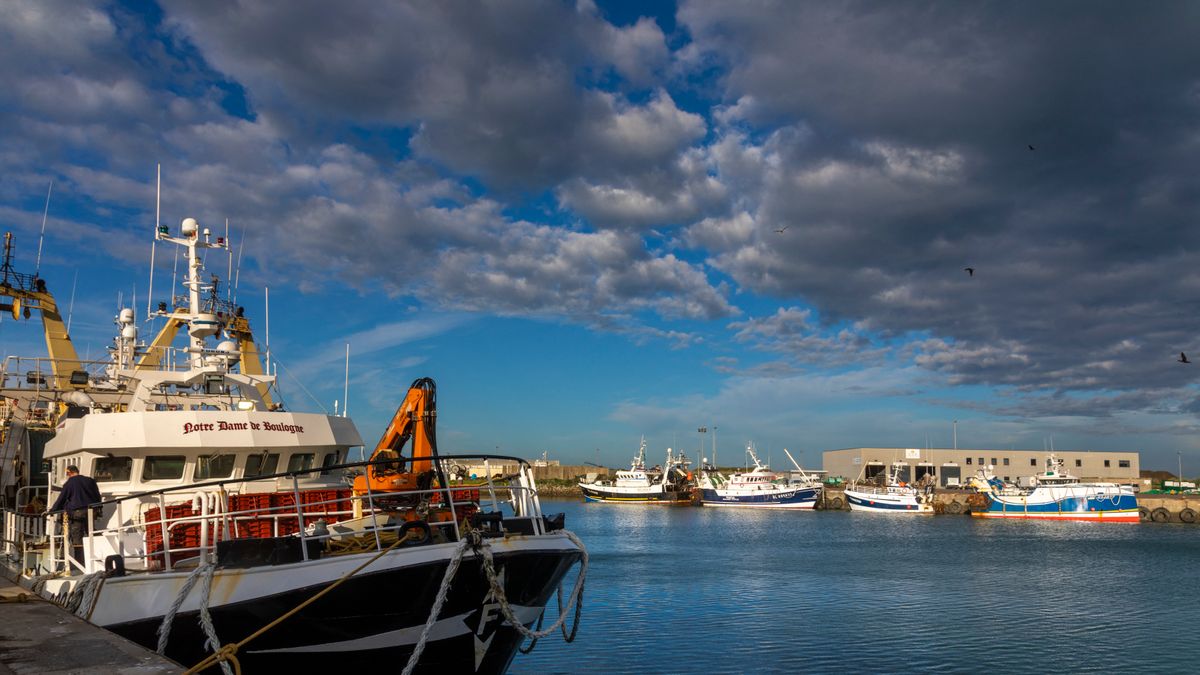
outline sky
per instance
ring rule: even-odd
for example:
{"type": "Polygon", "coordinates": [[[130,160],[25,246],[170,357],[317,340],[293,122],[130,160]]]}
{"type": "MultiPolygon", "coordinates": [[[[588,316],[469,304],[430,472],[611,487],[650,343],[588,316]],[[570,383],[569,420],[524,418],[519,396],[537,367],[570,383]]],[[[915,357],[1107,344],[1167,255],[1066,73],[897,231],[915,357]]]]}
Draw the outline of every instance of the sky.
{"type": "MultiPolygon", "coordinates": [[[[749,441],[781,467],[783,447],[814,468],[823,450],[868,446],[1142,451],[1142,468],[1200,467],[1200,313],[1200,41],[1194,40],[1200,5],[1189,3],[1057,2],[425,2],[7,0],[0,12],[0,227],[15,234],[15,267],[41,275],[71,316],[71,335],[81,354],[101,358],[119,305],[146,311],[158,165],[162,172],[162,222],[174,229],[188,216],[223,236],[227,219],[237,256],[206,261],[212,273],[237,268],[237,298],[265,343],[268,287],[270,342],[289,409],[329,412],[343,397],[349,343],[349,414],[372,445],[414,378],[437,380],[441,452],[490,452],[619,466],[630,460],[644,435],[652,460],[674,447],[737,462],[749,441]]],[[[25,356],[44,353],[39,326],[0,321],[0,352],[25,356]]],[[[157,249],[153,301],[167,298],[174,261],[157,249]]]]}

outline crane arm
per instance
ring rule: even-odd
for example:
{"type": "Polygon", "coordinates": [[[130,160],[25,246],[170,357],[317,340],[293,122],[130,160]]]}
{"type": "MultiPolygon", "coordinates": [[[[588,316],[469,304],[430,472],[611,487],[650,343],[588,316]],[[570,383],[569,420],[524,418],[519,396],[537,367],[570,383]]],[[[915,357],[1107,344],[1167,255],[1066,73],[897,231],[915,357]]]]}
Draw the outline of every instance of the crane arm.
{"type": "Polygon", "coordinates": [[[412,383],[404,400],[398,408],[371,455],[370,460],[380,459],[388,455],[380,453],[398,453],[411,437],[413,442],[412,453],[413,462],[408,470],[413,473],[422,473],[431,470],[431,459],[436,456],[435,426],[436,416],[436,385],[431,378],[419,378],[412,383]]]}

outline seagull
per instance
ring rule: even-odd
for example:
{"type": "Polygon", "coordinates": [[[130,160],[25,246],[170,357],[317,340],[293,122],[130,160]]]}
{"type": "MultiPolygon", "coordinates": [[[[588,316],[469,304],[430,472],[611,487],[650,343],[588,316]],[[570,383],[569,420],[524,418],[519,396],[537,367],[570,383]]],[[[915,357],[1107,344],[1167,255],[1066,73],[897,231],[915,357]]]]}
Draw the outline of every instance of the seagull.
{"type": "Polygon", "coordinates": [[[968,272],[969,276],[973,277],[974,269],[973,267],[965,267],[964,270],[968,272]]]}
{"type": "Polygon", "coordinates": [[[1030,144],[1027,146],[1030,151],[1034,151],[1035,149],[1035,147],[1031,144],[1030,144]]]}
{"type": "Polygon", "coordinates": [[[1183,363],[1191,363],[1191,361],[1187,358],[1185,353],[1181,352],[1180,355],[1180,359],[1179,357],[1178,362],[1183,363]]]}
{"type": "Polygon", "coordinates": [[[784,233],[789,226],[787,225],[786,225],[781,228],[775,230],[776,233],[780,233],[780,234],[784,233]]]}

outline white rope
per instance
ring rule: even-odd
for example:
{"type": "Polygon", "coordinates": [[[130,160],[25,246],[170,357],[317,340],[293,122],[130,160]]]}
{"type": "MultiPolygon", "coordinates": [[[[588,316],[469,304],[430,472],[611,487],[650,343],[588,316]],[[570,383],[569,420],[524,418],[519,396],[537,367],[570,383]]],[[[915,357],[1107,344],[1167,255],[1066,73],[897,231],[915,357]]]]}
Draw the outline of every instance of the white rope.
{"type": "Polygon", "coordinates": [[[105,571],[98,571],[84,576],[73,586],[64,605],[67,610],[82,618],[88,619],[94,609],[105,575],[105,571]]]}
{"type": "Polygon", "coordinates": [[[471,537],[463,536],[454,551],[442,580],[436,599],[421,635],[401,675],[411,675],[423,651],[432,628],[440,613],[449,590],[450,583],[457,572],[466,549],[471,545],[471,537]]]}
{"type": "Polygon", "coordinates": [[[581,540],[573,533],[565,529],[560,531],[579,548],[582,556],[580,571],[565,609],[560,609],[558,618],[552,626],[544,630],[531,630],[517,619],[509,603],[504,590],[495,571],[493,557],[489,546],[485,545],[480,548],[483,558],[483,567],[487,575],[493,594],[496,598],[502,612],[509,624],[525,637],[534,640],[550,635],[564,625],[567,613],[575,606],[578,611],[589,563],[589,555],[581,540]]]}
{"type": "Polygon", "coordinates": [[[180,592],[164,617],[157,632],[158,638],[156,653],[163,655],[167,646],[174,619],[184,601],[191,591],[199,577],[209,565],[198,565],[196,569],[188,576],[180,592]]]}
{"type": "MultiPolygon", "coordinates": [[[[212,652],[217,653],[221,648],[221,644],[215,630],[209,608],[212,581],[216,566],[208,563],[204,567],[208,570],[204,577],[198,620],[206,636],[206,643],[212,652]]],[[[225,675],[233,675],[233,671],[230,665],[226,660],[222,659],[219,663],[225,675]]]]}

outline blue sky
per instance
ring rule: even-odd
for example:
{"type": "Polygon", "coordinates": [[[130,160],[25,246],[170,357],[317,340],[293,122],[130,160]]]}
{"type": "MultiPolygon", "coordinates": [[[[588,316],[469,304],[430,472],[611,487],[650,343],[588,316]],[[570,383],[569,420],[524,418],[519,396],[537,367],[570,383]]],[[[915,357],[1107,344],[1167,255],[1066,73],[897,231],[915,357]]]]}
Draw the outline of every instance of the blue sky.
{"type": "MultiPolygon", "coordinates": [[[[244,245],[238,295],[264,340],[263,287],[270,286],[271,346],[280,363],[284,398],[292,409],[329,410],[342,395],[345,343],[351,350],[350,414],[372,442],[413,378],[438,380],[441,448],[623,464],[644,434],[654,457],[673,444],[695,454],[698,426],[716,427],[722,458],[734,459],[750,440],[776,457],[787,446],[815,466],[822,450],[856,446],[947,447],[957,420],[959,446],[1142,451],[1148,469],[1198,461],[1196,366],[1175,361],[1197,347],[1200,54],[1189,31],[1199,10],[1187,4],[774,2],[96,3],[15,1],[0,8],[0,225],[17,235],[17,268],[34,268],[47,185],[54,183],[40,272],[65,307],[76,275],[71,334],[81,352],[99,355],[109,339],[119,294],[146,307],[156,164],[163,170],[163,223],[191,217],[244,245]]],[[[0,322],[0,351],[9,356],[42,352],[36,324],[0,322]]],[[[172,262],[156,260],[155,301],[164,297],[172,262]]]]}

